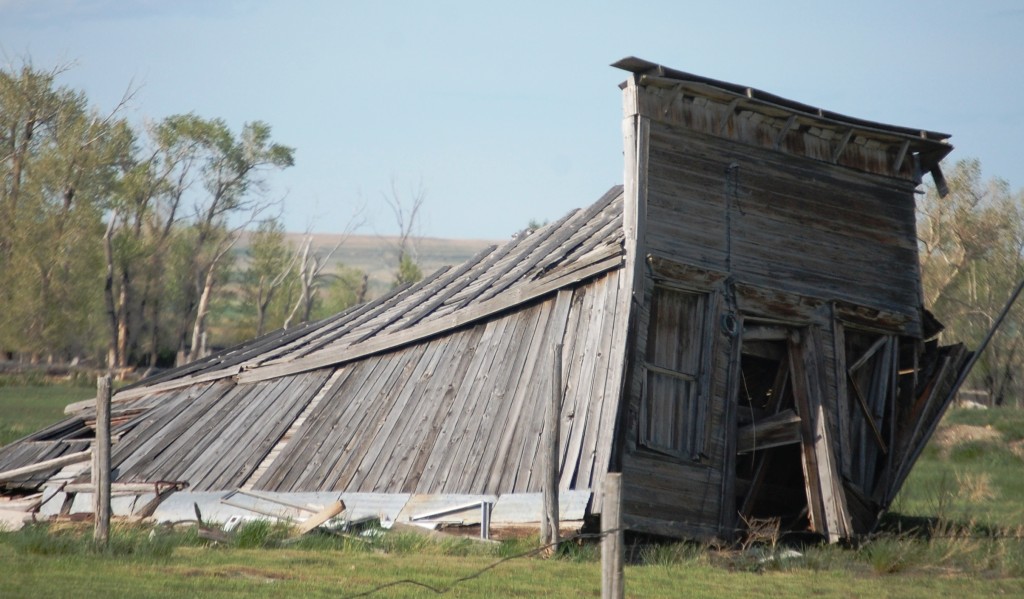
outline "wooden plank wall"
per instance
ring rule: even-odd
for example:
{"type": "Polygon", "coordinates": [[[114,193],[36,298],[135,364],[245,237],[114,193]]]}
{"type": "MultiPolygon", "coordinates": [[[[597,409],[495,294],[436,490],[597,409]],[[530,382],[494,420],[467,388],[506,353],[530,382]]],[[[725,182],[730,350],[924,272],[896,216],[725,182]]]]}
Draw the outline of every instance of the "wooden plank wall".
{"type": "Polygon", "coordinates": [[[260,463],[331,373],[326,370],[259,383],[238,385],[223,381],[182,390],[154,409],[113,447],[112,466],[116,482],[187,481],[193,491],[232,489],[241,485],[260,463]]]}
{"type": "Polygon", "coordinates": [[[904,315],[908,321],[906,334],[919,334],[919,279],[912,184],[792,156],[759,147],[744,146],[725,139],[652,120],[650,135],[646,251],[710,269],[730,271],[739,281],[801,295],[844,301],[904,315]]]}
{"type": "Polygon", "coordinates": [[[615,308],[620,299],[619,269],[573,290],[480,324],[382,356],[373,356],[342,366],[343,372],[252,487],[264,491],[320,491],[500,494],[540,491],[541,473],[538,457],[544,400],[549,392],[551,346],[556,339],[563,342],[564,401],[560,419],[561,489],[590,489],[599,485],[608,468],[623,360],[613,358],[614,329],[626,320],[615,308]]]}
{"type": "Polygon", "coordinates": [[[727,457],[729,440],[726,434],[731,417],[729,412],[730,372],[733,344],[718,324],[727,309],[720,282],[714,283],[715,277],[694,276],[685,280],[671,281],[695,292],[708,294],[709,299],[707,336],[691,342],[706,346],[698,386],[711,377],[701,394],[707,394],[705,429],[702,457],[698,460],[680,459],[649,451],[642,447],[639,437],[641,404],[644,387],[646,353],[652,293],[656,278],[649,273],[644,278],[644,300],[638,310],[637,337],[632,358],[635,365],[627,390],[627,418],[624,430],[626,448],[622,458],[623,520],[631,529],[659,534],[670,534],[689,537],[711,537],[719,534],[723,510],[730,505],[723,496],[724,474],[728,469],[727,457]]]}

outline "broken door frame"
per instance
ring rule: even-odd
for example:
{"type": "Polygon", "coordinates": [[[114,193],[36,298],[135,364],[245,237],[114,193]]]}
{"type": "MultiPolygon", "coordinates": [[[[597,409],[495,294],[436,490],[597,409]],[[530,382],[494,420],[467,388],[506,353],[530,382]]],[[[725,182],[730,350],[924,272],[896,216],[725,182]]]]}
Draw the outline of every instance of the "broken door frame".
{"type": "MultiPolygon", "coordinates": [[[[811,531],[823,535],[830,543],[849,536],[852,531],[840,474],[837,465],[834,446],[823,406],[827,383],[828,366],[823,359],[819,333],[820,327],[810,324],[780,323],[752,317],[743,321],[738,348],[740,364],[735,376],[742,376],[743,343],[755,340],[785,341],[787,358],[783,362],[788,369],[788,381],[796,413],[799,418],[801,463],[811,531]],[[768,324],[753,338],[752,326],[768,324]]],[[[733,385],[731,401],[735,407],[739,405],[740,385],[733,385]]],[[[738,435],[738,421],[734,419],[732,433],[738,435]]],[[[731,477],[736,478],[735,460],[732,460],[731,477]]],[[[748,500],[754,491],[748,492],[748,500]]]]}

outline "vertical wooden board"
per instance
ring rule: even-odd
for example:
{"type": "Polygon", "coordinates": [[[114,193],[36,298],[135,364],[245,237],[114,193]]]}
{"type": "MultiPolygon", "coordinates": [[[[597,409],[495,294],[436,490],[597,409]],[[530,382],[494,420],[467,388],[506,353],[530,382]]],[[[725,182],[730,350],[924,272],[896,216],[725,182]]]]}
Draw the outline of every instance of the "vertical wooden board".
{"type": "MultiPolygon", "coordinates": [[[[531,370],[523,375],[528,378],[527,385],[518,387],[517,394],[518,418],[513,425],[501,477],[500,488],[518,492],[524,492],[532,463],[527,462],[527,449],[539,442],[542,431],[539,421],[541,408],[546,406],[542,398],[551,390],[544,387],[550,382],[550,364],[545,361],[551,341],[547,331],[536,341],[537,345],[530,363],[531,370]]],[[[566,325],[567,329],[563,336],[563,404],[560,416],[560,439],[564,438],[564,430],[571,425],[572,398],[572,359],[565,343],[568,339],[571,346],[575,326],[580,326],[579,311],[581,305],[585,305],[588,286],[575,289],[570,305],[566,325]]]]}
{"type": "Polygon", "coordinates": [[[793,395],[797,412],[801,419],[801,461],[803,468],[811,530],[820,534],[829,534],[822,507],[821,486],[818,478],[818,471],[814,446],[814,429],[812,425],[815,413],[812,409],[812,403],[809,376],[804,359],[804,349],[805,339],[802,337],[789,340],[789,353],[793,395]]]}
{"type": "Polygon", "coordinates": [[[373,410],[373,398],[369,391],[384,372],[388,373],[394,362],[381,356],[373,356],[349,365],[355,371],[345,380],[343,385],[338,385],[321,403],[315,412],[327,415],[319,426],[323,432],[312,434],[312,429],[307,436],[304,430],[300,430],[301,443],[295,444],[288,461],[281,464],[280,468],[291,462],[278,488],[282,490],[297,490],[321,489],[330,476],[333,469],[338,466],[339,452],[345,450],[355,434],[356,429],[373,410]]]}
{"type": "Polygon", "coordinates": [[[240,486],[240,490],[249,491],[255,490],[254,486],[268,471],[284,449],[295,437],[296,432],[308,421],[310,416],[319,404],[340,381],[344,381],[350,370],[344,367],[325,369],[326,377],[323,383],[308,399],[276,440],[259,464],[240,486]]]}
{"type": "Polygon", "coordinates": [[[609,470],[613,445],[617,434],[621,434],[619,420],[622,410],[622,385],[627,357],[626,342],[628,337],[631,305],[631,293],[620,285],[618,280],[623,272],[619,271],[608,275],[610,290],[609,299],[613,317],[611,324],[611,341],[607,356],[607,371],[601,392],[604,398],[602,404],[594,450],[594,459],[591,466],[590,481],[590,488],[597,489],[603,488],[605,477],[609,470]]]}
{"type": "MultiPolygon", "coordinates": [[[[407,410],[409,400],[416,385],[416,381],[431,367],[434,359],[443,352],[444,338],[430,343],[426,343],[405,348],[401,352],[407,355],[405,366],[393,374],[378,399],[381,403],[381,419],[371,428],[365,431],[366,442],[359,456],[355,475],[350,479],[345,488],[353,490],[368,491],[375,487],[379,479],[391,477],[388,456],[402,440],[395,435],[395,431],[403,428],[412,410],[407,410]]],[[[421,398],[421,401],[429,401],[429,398],[421,398]]]]}
{"type": "Polygon", "coordinates": [[[361,389],[354,392],[359,404],[354,404],[348,409],[352,416],[341,420],[342,424],[331,436],[324,459],[330,466],[327,472],[319,476],[316,484],[320,490],[354,491],[357,487],[351,483],[364,465],[364,451],[374,440],[374,433],[387,416],[390,406],[387,400],[396,381],[403,378],[412,355],[409,351],[403,350],[380,356],[380,367],[376,369],[361,389]]]}
{"type": "Polygon", "coordinates": [[[845,328],[841,321],[833,316],[833,336],[835,380],[837,399],[836,411],[837,433],[839,440],[839,466],[842,477],[852,481],[852,463],[850,401],[847,380],[847,360],[846,351],[845,328]]]}
{"type": "Polygon", "coordinates": [[[500,478],[503,469],[500,461],[506,453],[510,429],[516,426],[521,405],[517,400],[520,386],[526,386],[531,382],[523,377],[531,360],[544,359],[537,354],[548,354],[547,345],[535,350],[536,339],[545,335],[556,308],[556,299],[552,298],[531,310],[528,319],[524,319],[523,326],[517,327],[516,336],[511,345],[507,373],[503,380],[496,383],[495,393],[491,400],[497,404],[489,426],[481,427],[474,442],[483,448],[476,464],[470,464],[463,476],[460,487],[475,492],[490,492],[495,477],[500,478]]]}
{"type": "Polygon", "coordinates": [[[509,315],[502,319],[505,323],[505,327],[487,350],[489,354],[485,369],[473,381],[471,393],[465,407],[458,434],[459,440],[451,450],[440,491],[446,493],[460,493],[460,481],[465,470],[472,467],[479,458],[480,447],[475,444],[480,428],[488,426],[485,418],[490,408],[492,397],[497,385],[503,378],[503,372],[507,366],[507,355],[516,330],[522,326],[526,315],[521,311],[509,315]]]}
{"type": "MultiPolygon", "coordinates": [[[[575,422],[580,395],[576,391],[579,386],[580,369],[577,364],[582,353],[577,348],[578,344],[583,343],[586,335],[587,319],[592,306],[593,285],[577,287],[574,291],[563,339],[562,379],[563,383],[563,401],[560,416],[559,462],[562,466],[562,478],[559,488],[568,488],[567,477],[571,478],[574,469],[566,467],[568,463],[569,442],[575,422]]],[[[521,450],[517,455],[515,464],[518,465],[521,454],[521,450]]]]}
{"type": "Polygon", "coordinates": [[[191,489],[202,490],[212,489],[219,473],[227,468],[232,458],[241,450],[238,446],[238,440],[244,432],[255,424],[259,417],[268,407],[270,400],[277,397],[291,381],[290,376],[251,385],[239,385],[239,387],[248,387],[247,392],[237,397],[229,417],[220,420],[206,438],[210,443],[197,459],[186,462],[178,461],[185,467],[181,475],[192,482],[191,489]]]}
{"type": "Polygon", "coordinates": [[[590,392],[588,424],[581,449],[580,464],[574,488],[601,488],[594,485],[592,474],[594,469],[601,440],[609,439],[615,423],[610,426],[605,418],[606,402],[612,404],[616,403],[609,393],[607,385],[609,372],[621,364],[621,360],[616,364],[611,361],[615,336],[615,330],[618,290],[617,282],[611,277],[604,277],[603,282],[604,315],[600,328],[599,346],[594,367],[595,373],[590,392]]]}
{"type": "Polygon", "coordinates": [[[354,391],[360,388],[380,362],[379,358],[372,357],[342,367],[345,373],[323,397],[278,456],[255,486],[257,490],[285,492],[297,490],[296,483],[304,477],[311,468],[327,468],[322,462],[324,454],[328,453],[328,441],[331,434],[339,427],[339,419],[350,407],[351,403],[358,401],[354,391]]]}
{"type": "MultiPolygon", "coordinates": [[[[510,389],[510,407],[505,424],[495,445],[495,451],[487,467],[488,476],[485,492],[492,493],[509,493],[514,486],[509,474],[515,472],[515,464],[510,462],[510,457],[517,448],[513,443],[515,432],[526,426],[522,419],[534,419],[538,415],[524,412],[523,407],[525,393],[537,393],[534,381],[543,380],[544,358],[552,342],[562,342],[566,334],[566,326],[573,300],[574,292],[570,290],[563,290],[558,293],[549,312],[543,316],[524,341],[524,360],[521,367],[517,369],[517,377],[510,389]]],[[[561,391],[564,400],[564,384],[561,391]]]]}
{"type": "Polygon", "coordinates": [[[369,403],[356,424],[347,428],[348,434],[342,435],[342,444],[332,444],[333,452],[326,458],[326,463],[332,465],[331,470],[325,476],[321,476],[317,490],[355,491],[357,489],[350,483],[361,474],[361,469],[367,466],[364,462],[365,452],[374,439],[373,435],[387,415],[389,406],[388,398],[397,380],[400,380],[413,355],[411,351],[402,350],[386,355],[383,359],[385,369],[375,377],[366,393],[369,403]]]}
{"type": "Polygon", "coordinates": [[[400,492],[414,492],[431,447],[435,441],[443,420],[448,417],[455,397],[455,390],[451,383],[454,374],[462,372],[467,365],[470,354],[466,348],[476,343],[484,330],[480,327],[455,333],[445,347],[445,353],[436,370],[422,388],[421,394],[435,399],[415,411],[419,423],[409,435],[415,451],[403,457],[395,476],[400,492]]]}
{"type": "Polygon", "coordinates": [[[447,440],[444,445],[435,444],[429,463],[433,468],[430,493],[444,493],[454,486],[453,473],[456,481],[465,463],[466,457],[471,449],[472,434],[475,433],[472,424],[482,408],[481,395],[489,385],[496,359],[499,359],[497,350],[506,339],[505,335],[515,328],[515,318],[505,317],[487,324],[491,334],[482,338],[473,365],[458,381],[456,407],[442,429],[447,440]]]}
{"type": "MultiPolygon", "coordinates": [[[[236,448],[237,443],[225,442],[226,438],[233,440],[233,434],[239,434],[246,421],[254,419],[259,408],[254,406],[261,398],[271,392],[271,385],[267,384],[237,385],[234,392],[221,398],[215,409],[209,411],[202,426],[176,432],[177,451],[165,453],[164,462],[168,465],[163,474],[179,477],[190,482],[190,488],[194,490],[209,490],[207,475],[210,471],[222,467],[224,461],[229,459],[225,451],[236,448]]],[[[157,467],[161,465],[153,461],[152,466],[157,467]]],[[[275,381],[279,388],[283,381],[275,381]]]]}
{"type": "Polygon", "coordinates": [[[334,372],[317,394],[323,396],[318,400],[314,397],[303,410],[304,414],[300,414],[281,440],[276,452],[272,451],[262,470],[258,469],[248,481],[245,487],[249,490],[269,490],[278,491],[284,476],[293,464],[296,453],[295,448],[310,442],[317,443],[318,435],[325,425],[327,418],[320,408],[322,403],[327,400],[336,389],[344,384],[352,374],[354,369],[347,365],[334,370],[334,372]]]}
{"type": "Polygon", "coordinates": [[[471,449],[465,462],[466,466],[457,480],[455,488],[457,492],[484,492],[490,479],[490,468],[503,432],[508,428],[508,416],[515,397],[515,386],[528,356],[529,342],[534,331],[543,328],[554,302],[550,300],[538,306],[521,312],[511,334],[506,332],[511,344],[504,350],[498,349],[505,358],[495,367],[490,386],[480,398],[485,403],[479,423],[472,427],[475,431],[473,438],[469,443],[471,449]]]}
{"type": "Polygon", "coordinates": [[[824,358],[822,349],[833,346],[829,329],[813,327],[810,330],[810,352],[808,369],[815,374],[815,392],[818,398],[816,432],[817,442],[816,451],[826,516],[829,520],[830,541],[849,537],[852,533],[852,524],[847,506],[845,493],[836,455],[838,446],[836,425],[830,418],[828,406],[835,406],[836,402],[831,392],[835,387],[830,382],[828,367],[834,363],[824,358]]]}
{"type": "MultiPolygon", "coordinates": [[[[547,314],[545,314],[544,322],[537,326],[540,346],[527,348],[536,352],[530,359],[531,372],[529,378],[521,388],[522,393],[516,393],[515,397],[518,420],[511,425],[513,435],[504,434],[501,438],[511,445],[505,451],[513,456],[522,457],[521,452],[516,453],[516,444],[538,442],[544,431],[544,410],[550,401],[551,393],[550,383],[551,379],[551,340],[544,337],[547,314]],[[526,411],[522,410],[523,404],[530,404],[536,407],[526,411]]],[[[505,472],[497,473],[503,475],[510,470],[514,471],[519,465],[518,460],[514,458],[506,463],[505,472]]],[[[504,488],[514,488],[514,484],[504,488]]]]}
{"type": "MultiPolygon", "coordinates": [[[[560,488],[576,488],[577,480],[584,450],[583,445],[586,436],[591,410],[591,404],[595,399],[592,394],[599,351],[603,333],[603,324],[606,310],[605,298],[608,288],[607,279],[603,278],[592,283],[588,296],[589,301],[588,310],[581,315],[581,327],[572,353],[573,363],[579,374],[575,377],[570,372],[570,381],[575,381],[575,387],[571,391],[573,398],[571,402],[574,413],[572,426],[566,441],[565,461],[561,466],[560,488]]],[[[539,444],[539,437],[524,452],[524,462],[532,465],[530,471],[535,467],[534,460],[539,444]]],[[[535,486],[531,479],[526,478],[527,489],[533,490],[535,486]]],[[[540,474],[539,468],[535,473],[540,474]]]]}
{"type": "Polygon", "coordinates": [[[487,351],[496,335],[500,335],[504,329],[505,319],[498,319],[478,326],[483,327],[483,332],[478,341],[468,349],[468,362],[464,371],[455,373],[451,381],[455,394],[448,416],[442,421],[440,429],[428,451],[424,466],[416,488],[417,493],[438,493],[443,485],[452,447],[459,439],[457,433],[460,421],[465,417],[464,411],[476,378],[494,356],[487,351]]]}
{"type": "Polygon", "coordinates": [[[223,461],[223,467],[208,484],[211,489],[229,489],[238,488],[252,474],[304,408],[312,399],[327,380],[333,370],[328,368],[314,371],[293,377],[294,381],[285,386],[277,397],[270,396],[262,405],[256,419],[247,427],[242,428],[240,434],[234,435],[235,445],[223,461]]]}
{"type": "Polygon", "coordinates": [[[433,406],[434,397],[417,393],[423,377],[437,366],[438,361],[445,353],[445,347],[451,338],[443,337],[405,350],[418,355],[413,368],[408,375],[397,381],[393,393],[384,400],[390,403],[389,412],[374,435],[374,440],[363,458],[363,477],[352,480],[352,488],[364,488],[374,491],[393,490],[396,485],[395,472],[400,457],[410,450],[406,431],[417,410],[417,403],[425,407],[433,406]]]}
{"type": "Polygon", "coordinates": [[[187,427],[200,418],[226,394],[233,392],[234,384],[224,382],[199,387],[182,392],[179,396],[179,401],[171,402],[153,411],[145,426],[138,427],[114,446],[112,454],[112,467],[117,473],[117,481],[127,481],[148,467],[148,462],[161,454],[178,436],[166,432],[168,428],[187,427]]]}

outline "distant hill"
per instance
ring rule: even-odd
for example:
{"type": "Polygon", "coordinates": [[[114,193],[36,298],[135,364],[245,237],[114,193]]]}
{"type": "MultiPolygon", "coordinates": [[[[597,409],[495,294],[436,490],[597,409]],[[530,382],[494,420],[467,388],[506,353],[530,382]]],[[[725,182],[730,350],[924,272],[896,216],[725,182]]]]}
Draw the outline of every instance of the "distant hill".
{"type": "MultiPolygon", "coordinates": [[[[362,270],[370,275],[370,296],[375,298],[391,287],[396,266],[398,239],[393,237],[366,235],[351,235],[332,257],[332,267],[337,268],[342,265],[362,270]]],[[[418,262],[424,274],[428,275],[442,266],[458,264],[470,258],[489,245],[500,244],[507,240],[416,238],[415,243],[418,262]]],[[[328,252],[342,236],[335,234],[313,234],[313,247],[322,254],[328,252]]],[[[243,260],[248,246],[248,236],[244,233],[236,248],[240,260],[243,260]]],[[[302,241],[305,234],[287,233],[285,238],[297,248],[302,241]]]]}

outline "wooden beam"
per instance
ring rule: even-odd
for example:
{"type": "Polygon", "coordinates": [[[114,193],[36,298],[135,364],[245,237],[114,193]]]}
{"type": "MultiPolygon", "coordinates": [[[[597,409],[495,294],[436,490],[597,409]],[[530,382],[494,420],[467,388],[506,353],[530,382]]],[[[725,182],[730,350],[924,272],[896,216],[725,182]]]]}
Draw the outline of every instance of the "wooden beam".
{"type": "Polygon", "coordinates": [[[24,476],[90,460],[92,456],[92,449],[84,451],[66,455],[22,467],[0,472],[0,482],[18,479],[24,476]]]}
{"type": "Polygon", "coordinates": [[[887,336],[880,336],[862,355],[854,364],[848,367],[847,372],[851,375],[865,364],[884,344],[889,337],[887,336]]]}
{"type": "Polygon", "coordinates": [[[110,374],[97,378],[96,435],[93,458],[92,479],[94,486],[93,502],[94,514],[94,541],[104,545],[108,544],[111,513],[111,464],[110,459],[111,441],[110,434],[111,420],[110,416],[111,400],[111,379],[110,374]]]}
{"type": "Polygon", "coordinates": [[[543,432],[543,495],[544,509],[541,522],[541,544],[547,546],[550,553],[556,551],[559,540],[559,440],[559,426],[562,400],[562,343],[558,342],[553,346],[551,360],[551,388],[545,418],[543,432]]]}
{"type": "Polygon", "coordinates": [[[779,150],[785,137],[796,122],[797,115],[793,113],[787,120],[775,138],[773,145],[773,150],[779,150]]]}
{"type": "Polygon", "coordinates": [[[910,146],[910,139],[905,139],[901,144],[893,163],[892,167],[893,175],[898,175],[905,159],[910,146]]]}
{"type": "Polygon", "coordinates": [[[840,140],[838,146],[834,149],[831,161],[833,164],[837,164],[850,141],[854,133],[853,129],[849,129],[844,134],[840,140]]]}
{"type": "Polygon", "coordinates": [[[801,442],[800,416],[793,409],[788,409],[780,413],[763,419],[761,421],[744,426],[737,431],[737,455],[801,442]]]}
{"type": "Polygon", "coordinates": [[[602,546],[601,544],[602,599],[621,599],[624,595],[624,536],[622,528],[622,513],[621,509],[622,487],[622,473],[608,473],[605,477],[604,496],[601,519],[602,546]]]}
{"type": "Polygon", "coordinates": [[[847,373],[849,380],[860,405],[865,418],[869,425],[874,435],[875,439],[883,453],[888,453],[888,448],[883,438],[879,427],[872,415],[866,399],[860,389],[849,370],[847,373]]]}
{"type": "Polygon", "coordinates": [[[742,97],[741,96],[737,96],[730,101],[725,110],[723,118],[718,130],[718,136],[724,136],[729,123],[732,121],[735,111],[742,97]]]}

